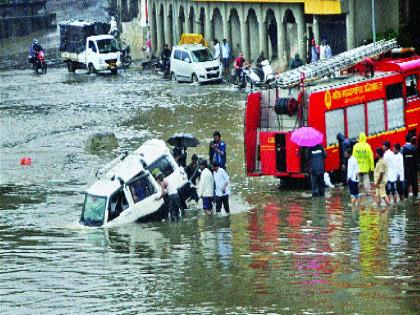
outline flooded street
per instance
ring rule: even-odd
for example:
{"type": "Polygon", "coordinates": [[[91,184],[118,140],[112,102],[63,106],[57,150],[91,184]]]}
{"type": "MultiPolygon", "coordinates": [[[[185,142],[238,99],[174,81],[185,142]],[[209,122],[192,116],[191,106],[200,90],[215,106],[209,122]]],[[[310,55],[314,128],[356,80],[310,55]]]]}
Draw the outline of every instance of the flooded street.
{"type": "MultiPolygon", "coordinates": [[[[271,178],[249,178],[245,176],[243,152],[243,118],[246,95],[227,85],[206,85],[178,84],[134,67],[117,75],[89,75],[82,71],[72,74],[58,64],[52,65],[46,75],[35,75],[28,65],[19,68],[4,66],[0,72],[0,314],[7,314],[251,314],[420,314],[420,204],[409,201],[390,209],[373,207],[368,203],[352,210],[347,192],[341,188],[332,189],[325,200],[308,198],[300,191],[283,191],[278,188],[278,181],[271,178]],[[227,145],[229,173],[232,181],[231,216],[205,216],[199,206],[193,204],[181,223],[155,222],[104,229],[81,228],[78,224],[83,201],[83,191],[93,183],[95,171],[116,156],[116,151],[91,152],[86,147],[87,137],[98,132],[114,132],[119,142],[118,151],[135,149],[146,140],[154,138],[168,139],[175,132],[192,132],[202,143],[188,152],[207,157],[209,144],[214,130],[220,130],[227,145]],[[24,168],[19,163],[23,156],[32,157],[32,165],[24,168]]],[[[13,65],[15,59],[4,57],[4,65],[13,65]]]]}

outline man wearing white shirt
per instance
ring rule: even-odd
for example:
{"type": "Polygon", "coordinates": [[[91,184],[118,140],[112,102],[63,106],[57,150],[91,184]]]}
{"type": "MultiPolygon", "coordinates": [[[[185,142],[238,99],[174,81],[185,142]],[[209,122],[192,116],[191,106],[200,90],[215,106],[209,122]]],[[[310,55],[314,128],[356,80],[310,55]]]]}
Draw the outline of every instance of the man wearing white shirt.
{"type": "Polygon", "coordinates": [[[221,58],[221,49],[219,41],[216,39],[214,39],[214,58],[220,60],[221,58]]]}
{"type": "Polygon", "coordinates": [[[383,158],[387,165],[387,172],[386,176],[387,178],[386,189],[386,193],[388,197],[392,194],[395,204],[398,200],[397,190],[396,186],[397,174],[395,156],[394,152],[390,150],[391,144],[387,141],[386,140],[383,144],[384,156],[383,158]]]}
{"type": "Polygon", "coordinates": [[[401,152],[401,148],[400,144],[396,143],[398,144],[394,144],[393,150],[395,155],[396,175],[396,181],[397,191],[401,201],[404,199],[404,183],[405,179],[404,174],[405,170],[404,169],[404,158],[401,152]]]}
{"type": "Polygon", "coordinates": [[[222,58],[224,70],[224,74],[227,75],[229,74],[229,67],[230,55],[231,53],[229,44],[228,44],[226,39],[223,39],[222,50],[222,58]]]}
{"type": "Polygon", "coordinates": [[[200,160],[199,165],[201,172],[200,178],[198,186],[198,194],[202,199],[203,205],[203,209],[207,214],[211,214],[212,212],[213,205],[212,205],[214,193],[214,180],[213,175],[207,167],[207,161],[203,160],[200,160]]]}
{"type": "Polygon", "coordinates": [[[219,167],[219,164],[215,161],[213,161],[212,166],[214,182],[216,207],[216,212],[221,212],[222,204],[224,209],[226,213],[230,213],[229,202],[230,187],[229,184],[229,177],[226,172],[223,168],[219,167]]]}
{"type": "Polygon", "coordinates": [[[351,148],[346,151],[345,152],[345,159],[346,157],[348,163],[347,168],[347,182],[352,204],[356,204],[358,202],[359,198],[359,185],[358,176],[359,170],[357,160],[352,154],[352,148],[351,148]]]}

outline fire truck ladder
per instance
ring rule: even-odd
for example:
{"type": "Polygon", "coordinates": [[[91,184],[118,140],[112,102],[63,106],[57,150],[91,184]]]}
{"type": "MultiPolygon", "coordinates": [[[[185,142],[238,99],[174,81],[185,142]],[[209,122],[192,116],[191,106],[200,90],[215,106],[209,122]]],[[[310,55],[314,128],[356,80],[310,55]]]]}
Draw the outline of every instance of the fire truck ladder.
{"type": "Polygon", "coordinates": [[[314,63],[308,64],[292,70],[282,73],[276,81],[276,85],[283,88],[290,88],[299,85],[301,82],[301,78],[304,76],[303,82],[313,81],[328,76],[334,75],[336,72],[344,70],[353,66],[363,61],[364,58],[377,56],[385,53],[397,47],[397,39],[387,40],[383,40],[367,45],[361,46],[342,53],[326,60],[320,60],[314,63]]]}

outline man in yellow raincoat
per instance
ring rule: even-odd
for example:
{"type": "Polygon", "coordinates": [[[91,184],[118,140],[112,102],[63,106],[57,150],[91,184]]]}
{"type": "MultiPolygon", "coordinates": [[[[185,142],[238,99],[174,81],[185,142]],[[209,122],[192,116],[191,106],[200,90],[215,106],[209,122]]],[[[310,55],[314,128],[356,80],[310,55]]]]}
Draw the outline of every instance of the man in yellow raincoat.
{"type": "Polygon", "coordinates": [[[366,141],[366,135],[363,131],[359,135],[358,143],[354,145],[353,150],[353,155],[356,159],[358,164],[359,170],[359,182],[362,182],[367,195],[370,191],[370,172],[374,172],[374,163],[373,152],[370,145],[366,141]]]}

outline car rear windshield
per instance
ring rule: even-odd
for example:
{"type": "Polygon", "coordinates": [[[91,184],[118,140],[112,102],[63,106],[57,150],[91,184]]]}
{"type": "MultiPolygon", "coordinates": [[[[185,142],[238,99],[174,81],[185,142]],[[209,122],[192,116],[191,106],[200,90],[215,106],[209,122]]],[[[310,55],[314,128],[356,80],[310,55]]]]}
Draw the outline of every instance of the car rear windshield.
{"type": "Polygon", "coordinates": [[[202,49],[198,50],[192,51],[192,55],[194,63],[195,62],[205,62],[214,60],[214,58],[212,52],[208,49],[202,49]]]}
{"type": "Polygon", "coordinates": [[[97,44],[99,51],[99,53],[108,53],[117,52],[120,50],[119,47],[118,42],[113,38],[111,39],[107,39],[99,40],[98,39],[97,44]]]}

